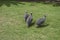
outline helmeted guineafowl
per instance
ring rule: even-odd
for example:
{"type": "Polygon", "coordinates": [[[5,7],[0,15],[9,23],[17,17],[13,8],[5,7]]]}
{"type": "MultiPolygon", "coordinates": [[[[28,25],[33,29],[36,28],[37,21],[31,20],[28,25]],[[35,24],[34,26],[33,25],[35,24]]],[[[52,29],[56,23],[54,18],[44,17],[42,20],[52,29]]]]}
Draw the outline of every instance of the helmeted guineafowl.
{"type": "Polygon", "coordinates": [[[44,17],[38,19],[36,22],[37,26],[38,26],[42,25],[45,21],[46,19],[46,15],[42,16],[44,17]]]}
{"type": "Polygon", "coordinates": [[[25,11],[24,19],[26,23],[26,21],[29,15],[27,11],[25,11]]]}
{"type": "Polygon", "coordinates": [[[32,23],[33,18],[32,17],[32,11],[27,19],[27,26],[29,27],[32,23]]]}

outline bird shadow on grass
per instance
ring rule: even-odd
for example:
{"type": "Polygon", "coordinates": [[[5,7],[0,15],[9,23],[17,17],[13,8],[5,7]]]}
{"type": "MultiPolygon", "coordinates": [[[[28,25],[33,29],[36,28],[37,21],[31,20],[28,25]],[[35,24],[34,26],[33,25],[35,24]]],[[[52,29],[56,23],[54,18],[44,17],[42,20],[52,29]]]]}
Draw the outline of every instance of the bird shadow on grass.
{"type": "Polygon", "coordinates": [[[35,23],[35,22],[34,20],[28,28],[32,27],[35,23]]]}
{"type": "Polygon", "coordinates": [[[45,24],[41,25],[36,27],[37,28],[41,28],[49,26],[49,24],[45,24]]]}

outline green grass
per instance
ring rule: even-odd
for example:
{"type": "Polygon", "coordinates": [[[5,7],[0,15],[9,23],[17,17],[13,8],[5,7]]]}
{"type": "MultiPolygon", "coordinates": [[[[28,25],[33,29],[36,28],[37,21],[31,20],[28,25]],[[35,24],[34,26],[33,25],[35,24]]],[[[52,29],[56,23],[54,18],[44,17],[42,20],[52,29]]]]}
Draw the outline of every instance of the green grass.
{"type": "MultiPolygon", "coordinates": [[[[10,7],[9,7],[5,4],[4,4],[1,6],[0,7],[0,40],[60,40],[60,7],[53,7],[52,4],[45,4],[33,2],[21,2],[24,4],[13,5],[15,4],[10,4],[10,7]],[[24,15],[24,11],[27,10],[28,10],[29,14],[32,10],[33,13],[33,17],[36,22],[36,19],[40,18],[45,14],[47,14],[47,18],[46,23],[50,25],[44,27],[36,28],[36,25],[34,25],[29,28],[27,26],[25,22],[24,21],[24,17],[23,19],[24,15]]],[[[2,3],[1,1],[0,5],[1,3],[2,3]]],[[[8,2],[7,3],[8,5],[8,2]]]]}

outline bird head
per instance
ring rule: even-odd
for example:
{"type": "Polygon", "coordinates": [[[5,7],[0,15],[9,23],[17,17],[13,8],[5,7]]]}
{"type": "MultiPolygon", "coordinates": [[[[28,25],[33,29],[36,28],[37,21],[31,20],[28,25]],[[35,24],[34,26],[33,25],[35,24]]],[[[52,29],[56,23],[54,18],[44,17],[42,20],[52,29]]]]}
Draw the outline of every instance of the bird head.
{"type": "Polygon", "coordinates": [[[28,13],[26,9],[25,12],[26,13],[28,13]]]}
{"type": "Polygon", "coordinates": [[[46,17],[46,15],[43,16],[46,17]]]}
{"type": "Polygon", "coordinates": [[[30,14],[32,15],[32,11],[30,14]]]}

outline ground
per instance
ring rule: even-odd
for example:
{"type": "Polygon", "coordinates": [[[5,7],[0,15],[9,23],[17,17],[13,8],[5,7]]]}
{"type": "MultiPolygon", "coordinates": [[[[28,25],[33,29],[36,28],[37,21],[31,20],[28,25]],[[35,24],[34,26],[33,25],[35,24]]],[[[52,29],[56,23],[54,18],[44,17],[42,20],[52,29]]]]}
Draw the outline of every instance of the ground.
{"type": "Polygon", "coordinates": [[[9,2],[4,2],[4,3],[3,2],[0,2],[0,40],[60,40],[60,6],[56,6],[55,8],[52,4],[43,4],[43,3],[36,3],[36,2],[19,2],[19,3],[17,3],[17,4],[15,3],[15,4],[12,3],[9,3],[9,2]],[[49,24],[45,26],[40,27],[38,29],[35,24],[31,26],[29,29],[24,21],[24,11],[27,10],[30,13],[30,12],[33,12],[33,18],[35,22],[39,18],[43,17],[43,15],[45,15],[46,14],[47,16],[45,24],[49,24]],[[6,4],[6,3],[8,3],[6,4]],[[2,3],[3,3],[3,4],[2,3]],[[16,5],[15,4],[16,4],[16,5]]]}

